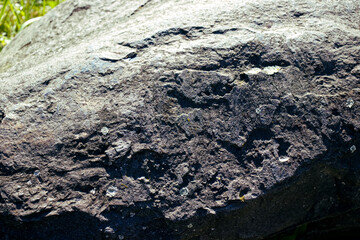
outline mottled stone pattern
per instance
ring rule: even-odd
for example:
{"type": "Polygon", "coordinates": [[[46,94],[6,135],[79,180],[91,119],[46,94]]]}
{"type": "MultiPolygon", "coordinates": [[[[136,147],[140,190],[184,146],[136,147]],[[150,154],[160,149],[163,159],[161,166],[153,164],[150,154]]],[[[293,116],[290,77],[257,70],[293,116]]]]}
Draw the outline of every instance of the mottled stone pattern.
{"type": "Polygon", "coordinates": [[[67,0],[42,19],[22,31],[0,56],[0,239],[164,239],[204,240],[211,239],[262,239],[292,233],[295,228],[306,225],[308,230],[303,239],[317,239],[321,236],[359,232],[360,150],[360,3],[356,0],[336,1],[292,0],[202,0],[198,1],[132,0],[67,0]]]}

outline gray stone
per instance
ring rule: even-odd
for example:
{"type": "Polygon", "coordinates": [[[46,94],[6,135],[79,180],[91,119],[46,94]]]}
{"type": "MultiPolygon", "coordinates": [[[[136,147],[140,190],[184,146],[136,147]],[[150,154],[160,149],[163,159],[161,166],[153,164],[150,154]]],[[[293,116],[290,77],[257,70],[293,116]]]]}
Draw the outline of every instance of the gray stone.
{"type": "Polygon", "coordinates": [[[284,235],[293,236],[294,230],[308,226],[304,239],[318,239],[346,232],[353,239],[358,239],[360,216],[359,180],[360,166],[360,104],[360,8],[358,0],[335,1],[301,0],[203,0],[199,1],[127,0],[67,0],[38,21],[23,30],[0,54],[0,239],[226,239],[265,239],[284,235]],[[33,174],[39,169],[41,174],[33,174]]]}

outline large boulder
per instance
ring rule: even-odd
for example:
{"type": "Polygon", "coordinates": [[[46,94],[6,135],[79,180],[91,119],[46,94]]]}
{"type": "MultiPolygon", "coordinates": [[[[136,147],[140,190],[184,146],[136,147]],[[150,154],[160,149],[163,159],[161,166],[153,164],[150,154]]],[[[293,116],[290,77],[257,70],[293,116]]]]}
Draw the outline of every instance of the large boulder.
{"type": "Polygon", "coordinates": [[[360,2],[356,0],[337,1],[301,0],[196,0],[165,1],[161,0],[68,0],[23,31],[0,53],[0,239],[226,239],[253,239],[270,238],[284,231],[293,237],[301,231],[307,239],[319,239],[319,234],[354,234],[360,226],[360,156],[360,2]]]}

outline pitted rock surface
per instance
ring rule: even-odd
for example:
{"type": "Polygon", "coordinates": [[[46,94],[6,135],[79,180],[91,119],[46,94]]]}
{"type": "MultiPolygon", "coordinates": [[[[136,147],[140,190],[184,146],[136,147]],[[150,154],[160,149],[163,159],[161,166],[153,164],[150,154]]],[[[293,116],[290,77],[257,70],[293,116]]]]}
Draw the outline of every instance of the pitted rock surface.
{"type": "Polygon", "coordinates": [[[155,0],[126,1],[100,0],[67,0],[40,20],[24,30],[0,53],[0,239],[265,239],[307,223],[308,231],[304,239],[318,239],[320,234],[359,228],[360,153],[360,4],[358,0],[335,1],[299,0],[226,0],[177,1],[155,0]]]}

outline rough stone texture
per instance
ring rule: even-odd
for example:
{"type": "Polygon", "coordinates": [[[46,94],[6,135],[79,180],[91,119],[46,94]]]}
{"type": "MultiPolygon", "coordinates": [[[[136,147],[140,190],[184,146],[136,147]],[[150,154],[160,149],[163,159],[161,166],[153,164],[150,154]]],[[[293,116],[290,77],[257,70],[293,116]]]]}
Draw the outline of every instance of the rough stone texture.
{"type": "Polygon", "coordinates": [[[0,55],[0,239],[190,239],[194,240],[217,239],[260,239],[307,224],[309,230],[306,239],[319,239],[320,234],[344,236],[359,227],[360,187],[360,120],[360,10],[359,1],[277,0],[196,0],[135,0],[68,0],[39,21],[24,30],[0,55]]]}

